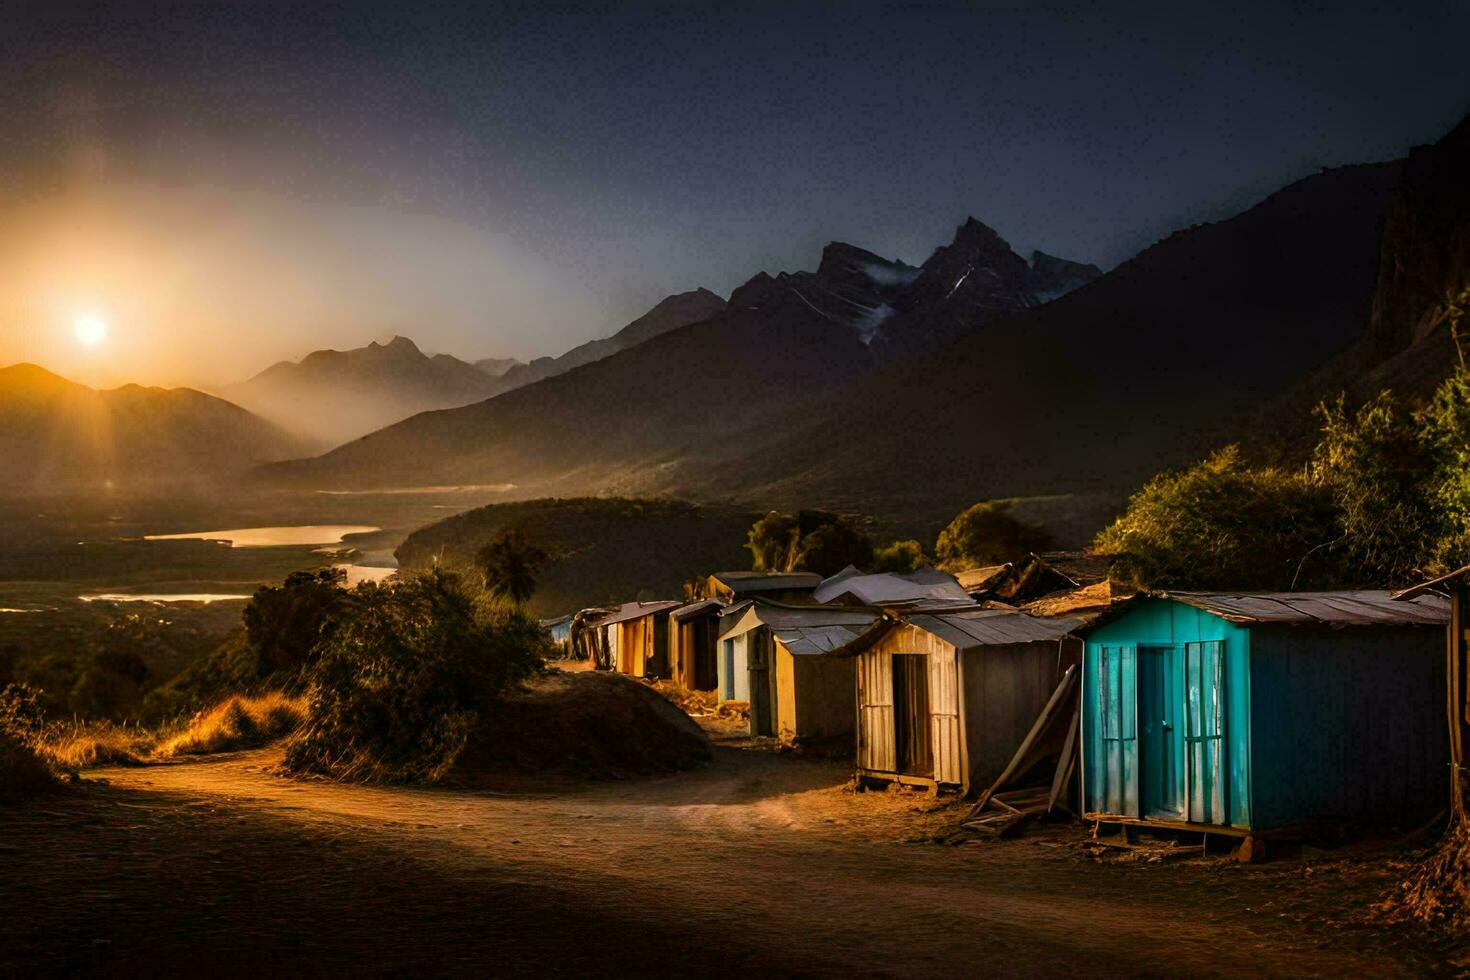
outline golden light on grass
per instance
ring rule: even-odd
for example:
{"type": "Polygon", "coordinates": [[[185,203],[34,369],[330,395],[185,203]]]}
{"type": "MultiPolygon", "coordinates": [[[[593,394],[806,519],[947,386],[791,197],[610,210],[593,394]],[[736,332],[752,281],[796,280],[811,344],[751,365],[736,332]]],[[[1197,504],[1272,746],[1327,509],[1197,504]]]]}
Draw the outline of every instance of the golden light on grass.
{"type": "Polygon", "coordinates": [[[107,321],[98,313],[86,313],[76,318],[74,322],[74,335],[78,344],[87,349],[95,349],[101,345],[107,340],[109,331],[107,321]]]}

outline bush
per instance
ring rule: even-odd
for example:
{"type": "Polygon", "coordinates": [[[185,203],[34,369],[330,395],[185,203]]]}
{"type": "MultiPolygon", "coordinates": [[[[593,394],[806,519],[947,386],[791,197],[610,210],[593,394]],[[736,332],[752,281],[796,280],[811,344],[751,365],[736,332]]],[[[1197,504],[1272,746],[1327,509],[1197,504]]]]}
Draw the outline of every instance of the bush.
{"type": "Polygon", "coordinates": [[[293,698],[283,693],[275,692],[256,697],[232,697],[195,716],[184,730],[161,740],[152,753],[159,758],[234,751],[265,746],[282,738],[298,729],[306,720],[306,703],[304,698],[293,698]]]}
{"type": "MultiPolygon", "coordinates": [[[[1273,469],[1253,469],[1244,464],[1236,447],[1228,447],[1185,471],[1157,475],[1132,497],[1124,514],[1096,538],[1096,549],[1117,556],[1118,576],[1149,587],[1288,589],[1301,582],[1296,573],[1310,553],[1331,545],[1340,536],[1330,492],[1303,476],[1273,469]]],[[[1333,571],[1324,573],[1330,585],[1333,571]]]]}
{"type": "Polygon", "coordinates": [[[11,802],[29,798],[45,791],[54,785],[55,779],[50,770],[30,745],[8,732],[0,730],[0,802],[11,802]]]}
{"type": "Polygon", "coordinates": [[[290,770],[326,773],[338,778],[368,781],[437,781],[451,767],[473,729],[510,685],[536,672],[550,649],[549,639],[534,620],[519,611],[502,609],[480,617],[455,577],[436,571],[403,582],[361,585],[351,593],[335,629],[319,648],[308,705],[308,719],[300,737],[287,746],[286,765],[290,770]]]}
{"type": "Polygon", "coordinates": [[[308,666],[317,645],[329,636],[337,616],[347,601],[347,593],[340,587],[346,576],[342,570],[329,568],[313,572],[300,571],[290,574],[279,587],[264,587],[258,590],[247,604],[242,615],[247,640],[257,659],[257,675],[262,678],[273,677],[308,666]]]}
{"type": "Polygon", "coordinates": [[[1052,538],[1045,528],[1019,520],[1011,514],[1012,503],[1008,501],[988,501],[974,504],[960,514],[939,534],[936,544],[936,555],[942,569],[957,572],[973,568],[1019,561],[1036,551],[1044,551],[1052,546],[1052,538]]]}
{"type": "Polygon", "coordinates": [[[909,540],[895,541],[875,551],[870,571],[877,573],[893,573],[904,574],[913,572],[930,564],[919,540],[909,540]]]}
{"type": "Polygon", "coordinates": [[[748,532],[746,548],[752,553],[754,571],[782,572],[809,571],[827,577],[850,565],[865,569],[873,560],[873,549],[870,541],[854,520],[821,510],[803,510],[795,514],[772,511],[755,523],[748,532]]]}

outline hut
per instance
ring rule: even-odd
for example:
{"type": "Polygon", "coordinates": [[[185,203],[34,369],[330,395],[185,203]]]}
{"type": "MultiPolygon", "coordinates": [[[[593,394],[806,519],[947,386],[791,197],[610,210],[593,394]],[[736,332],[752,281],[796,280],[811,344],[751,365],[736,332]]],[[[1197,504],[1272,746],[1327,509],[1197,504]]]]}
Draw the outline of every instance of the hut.
{"type": "Polygon", "coordinates": [[[1447,688],[1446,717],[1450,758],[1449,799],[1455,826],[1461,826],[1467,821],[1467,791],[1464,762],[1464,745],[1470,734],[1470,648],[1470,632],[1467,628],[1467,617],[1470,613],[1470,566],[1395,594],[1395,600],[1414,601],[1426,595],[1440,595],[1450,603],[1450,614],[1445,637],[1445,672],[1447,688]]]}
{"type": "Polygon", "coordinates": [[[543,619],[539,621],[541,627],[546,630],[554,643],[566,647],[569,641],[574,615],[569,614],[549,619],[543,619]]]}
{"type": "Polygon", "coordinates": [[[807,572],[782,572],[728,571],[714,573],[706,579],[703,590],[705,597],[721,599],[728,603],[757,598],[781,602],[796,602],[809,601],[811,592],[823,581],[820,575],[807,572]]]}
{"type": "Polygon", "coordinates": [[[725,606],[723,601],[716,599],[704,599],[677,607],[670,612],[668,627],[668,646],[671,677],[680,686],[693,691],[715,691],[718,685],[718,650],[721,613],[725,606]]]}
{"type": "MultiPolygon", "coordinates": [[[[838,658],[854,662],[858,778],[865,781],[893,782],[970,793],[991,785],[1006,770],[1064,679],[1080,660],[1081,642],[1068,636],[1081,622],[1073,619],[1041,619],[1016,611],[972,608],[956,611],[944,608],[886,616],[858,638],[837,652],[838,658]]],[[[1060,755],[1062,745],[1048,747],[1060,755]]],[[[1065,727],[1053,728],[1065,736],[1065,727]]]]}
{"type": "Polygon", "coordinates": [[[923,568],[910,573],[882,573],[866,574],[851,565],[824,581],[811,593],[815,603],[861,606],[873,606],[900,603],[971,605],[974,601],[953,575],[931,568],[923,568]]]}
{"type": "Polygon", "coordinates": [[[1396,602],[1383,590],[1315,593],[1162,593],[1121,604],[1086,628],[1082,691],[1083,816],[1095,820],[1201,830],[1250,838],[1298,830],[1323,822],[1393,825],[1421,818],[1443,804],[1447,751],[1443,646],[1449,604],[1437,595],[1396,602]]]}
{"type": "Polygon", "coordinates": [[[751,735],[779,736],[785,742],[839,742],[851,736],[855,719],[852,659],[821,656],[851,642],[878,618],[877,612],[848,608],[791,605],[752,601],[728,611],[722,631],[718,676],[720,700],[748,701],[751,735]]]}
{"type": "Polygon", "coordinates": [[[682,604],[678,601],[627,602],[601,620],[601,626],[611,631],[609,646],[612,658],[612,669],[635,677],[664,678],[669,677],[668,642],[668,618],[671,611],[682,604]]]}

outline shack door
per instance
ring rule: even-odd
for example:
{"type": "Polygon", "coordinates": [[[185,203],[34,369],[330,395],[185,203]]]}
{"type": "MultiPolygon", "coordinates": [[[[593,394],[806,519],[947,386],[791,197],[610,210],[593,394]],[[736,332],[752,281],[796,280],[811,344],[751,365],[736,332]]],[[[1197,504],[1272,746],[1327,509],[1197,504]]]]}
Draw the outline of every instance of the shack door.
{"type": "Polygon", "coordinates": [[[758,736],[775,736],[775,711],[771,694],[774,671],[772,641],[767,627],[758,627],[747,634],[747,661],[749,677],[750,705],[749,714],[750,734],[758,736]]]}
{"type": "Polygon", "coordinates": [[[1181,704],[1178,662],[1179,648],[1171,646],[1138,646],[1139,725],[1142,730],[1143,803],[1145,817],[1180,820],[1185,817],[1182,741],[1179,722],[1181,704]]]}
{"type": "Polygon", "coordinates": [[[721,644],[723,659],[723,675],[724,683],[720,695],[721,699],[728,701],[735,699],[735,639],[722,639],[721,644]]]}
{"type": "Polygon", "coordinates": [[[1141,816],[1139,800],[1137,720],[1138,716],[1137,653],[1133,647],[1100,647],[1097,660],[1098,672],[1097,684],[1101,734],[1102,756],[1098,781],[1102,787],[1093,804],[1109,814],[1141,816]]]}
{"type": "Polygon", "coordinates": [[[932,728],[929,705],[929,679],[928,656],[924,654],[894,654],[892,658],[897,772],[903,775],[933,777],[932,728]]]}
{"type": "Polygon", "coordinates": [[[1220,641],[1186,643],[1184,656],[1185,717],[1184,736],[1185,781],[1189,821],[1224,825],[1230,822],[1226,808],[1224,666],[1224,643],[1220,641]]]}
{"type": "Polygon", "coordinates": [[[718,683],[718,667],[716,659],[716,644],[719,640],[715,635],[715,625],[709,621],[699,621],[683,635],[688,641],[681,646],[682,656],[693,659],[694,690],[710,691],[715,689],[718,683]]]}

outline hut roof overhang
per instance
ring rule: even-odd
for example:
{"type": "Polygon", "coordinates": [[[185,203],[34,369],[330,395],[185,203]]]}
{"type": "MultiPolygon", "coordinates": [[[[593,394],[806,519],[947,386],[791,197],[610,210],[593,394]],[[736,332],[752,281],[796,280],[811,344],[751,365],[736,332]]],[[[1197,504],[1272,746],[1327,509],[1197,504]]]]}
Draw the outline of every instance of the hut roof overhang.
{"type": "Polygon", "coordinates": [[[727,604],[721,600],[711,598],[688,603],[673,609],[670,614],[671,618],[677,621],[682,621],[703,615],[712,614],[717,615],[727,604]]]}
{"type": "Polygon", "coordinates": [[[716,572],[709,576],[737,596],[768,591],[815,589],[823,580],[817,573],[800,572],[778,573],[746,571],[716,572]]]}
{"type": "Polygon", "coordinates": [[[1325,592],[1216,592],[1164,591],[1144,593],[1132,598],[1115,602],[1111,609],[1082,628],[1079,633],[1088,633],[1124,615],[1138,602],[1153,600],[1171,600],[1200,609],[1232,623],[1249,626],[1267,625],[1351,627],[1356,626],[1443,626],[1449,621],[1449,602],[1443,597],[1429,592],[1407,600],[1397,598],[1387,590],[1345,590],[1325,592]]]}
{"type": "Polygon", "coordinates": [[[1454,583],[1470,579],[1470,565],[1447,574],[1393,594],[1394,600],[1411,601],[1426,595],[1447,595],[1449,586],[1454,583]]]}
{"type": "Polygon", "coordinates": [[[630,621],[675,608],[684,604],[677,600],[668,600],[664,601],[634,602],[623,604],[616,610],[600,620],[596,625],[603,626],[608,626],[630,621]]]}
{"type": "Polygon", "coordinates": [[[895,630],[907,625],[931,634],[962,651],[986,647],[1037,642],[1059,642],[1083,626],[1083,620],[1065,617],[1038,618],[1019,611],[988,608],[973,608],[959,611],[888,612],[849,644],[834,652],[844,655],[856,655],[869,649],[895,630]]]}
{"type": "Polygon", "coordinates": [[[852,642],[880,618],[878,611],[840,607],[795,606],[753,601],[721,633],[726,637],[738,635],[762,625],[769,627],[772,632],[793,655],[815,655],[833,652],[852,642]]]}
{"type": "Polygon", "coordinates": [[[923,601],[946,601],[958,603],[970,603],[974,601],[953,575],[931,568],[923,568],[907,574],[889,573],[864,574],[851,565],[842,571],[824,581],[814,590],[812,598],[819,603],[828,603],[845,599],[867,606],[878,606],[889,603],[923,601]]]}

